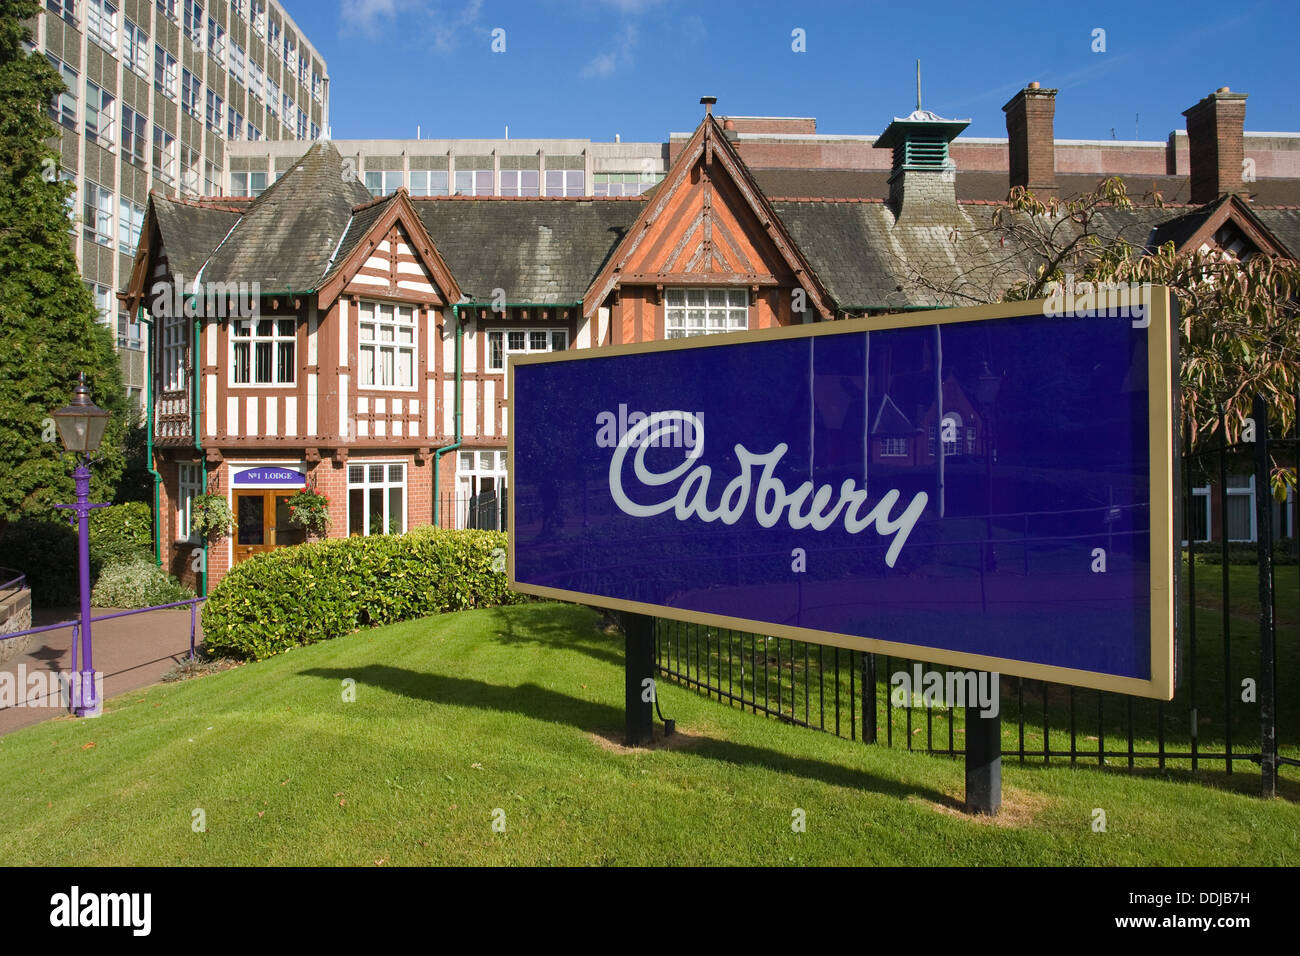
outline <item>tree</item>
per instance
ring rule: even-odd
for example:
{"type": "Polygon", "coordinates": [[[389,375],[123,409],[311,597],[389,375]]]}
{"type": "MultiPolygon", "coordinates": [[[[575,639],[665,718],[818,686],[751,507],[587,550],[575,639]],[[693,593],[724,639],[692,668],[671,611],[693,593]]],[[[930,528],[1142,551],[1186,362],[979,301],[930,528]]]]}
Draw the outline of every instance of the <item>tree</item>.
{"type": "Polygon", "coordinates": [[[123,467],[128,411],[111,331],[99,322],[91,294],[81,280],[69,236],[68,206],[73,184],[59,181],[59,154],[53,145],[59,130],[46,114],[51,100],[64,89],[62,78],[43,56],[30,52],[30,31],[24,21],[36,16],[40,5],[32,0],[0,0],[0,161],[0,396],[0,527],[22,516],[53,516],[53,504],[74,500],[73,482],[49,415],[70,401],[78,372],[85,371],[96,403],[113,413],[93,471],[92,495],[95,500],[110,501],[123,467]]]}
{"type": "MultiPolygon", "coordinates": [[[[1172,241],[1150,251],[1142,245],[1154,216],[1125,215],[1116,211],[1162,209],[1158,192],[1133,203],[1119,177],[1101,181],[1097,190],[1068,200],[1041,201],[1019,186],[1011,190],[1007,204],[996,208],[986,225],[957,240],[967,244],[969,265],[956,280],[936,282],[914,274],[913,283],[952,301],[971,303],[1045,298],[1071,276],[1075,283],[1162,284],[1174,291],[1180,306],[1180,389],[1182,409],[1193,442],[1218,431],[1218,409],[1223,406],[1228,442],[1239,441],[1255,393],[1268,401],[1274,434],[1290,434],[1295,425],[1295,395],[1300,383],[1300,262],[1260,253],[1243,260],[1221,249],[1176,250],[1172,241]]],[[[1272,489],[1280,499],[1297,484],[1294,464],[1273,462],[1272,489]]]]}

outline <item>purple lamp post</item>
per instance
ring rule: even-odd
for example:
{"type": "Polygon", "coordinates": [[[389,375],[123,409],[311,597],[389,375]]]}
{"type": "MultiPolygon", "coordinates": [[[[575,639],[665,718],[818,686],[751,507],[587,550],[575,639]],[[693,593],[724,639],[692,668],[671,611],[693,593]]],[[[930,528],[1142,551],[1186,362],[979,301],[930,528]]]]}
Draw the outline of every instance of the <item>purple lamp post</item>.
{"type": "MultiPolygon", "coordinates": [[[[101,704],[96,698],[91,640],[91,602],[88,521],[90,510],[104,506],[91,504],[89,500],[92,455],[100,445],[110,413],[92,404],[85,376],[82,372],[70,404],[53,414],[64,449],[76,456],[77,466],[73,474],[76,485],[76,504],[57,506],[73,510],[78,524],[79,544],[79,583],[82,641],[81,665],[79,673],[79,690],[73,695],[73,713],[79,716],[96,715],[101,704]]],[[[75,670],[78,662],[74,659],[72,665],[75,670]]]]}

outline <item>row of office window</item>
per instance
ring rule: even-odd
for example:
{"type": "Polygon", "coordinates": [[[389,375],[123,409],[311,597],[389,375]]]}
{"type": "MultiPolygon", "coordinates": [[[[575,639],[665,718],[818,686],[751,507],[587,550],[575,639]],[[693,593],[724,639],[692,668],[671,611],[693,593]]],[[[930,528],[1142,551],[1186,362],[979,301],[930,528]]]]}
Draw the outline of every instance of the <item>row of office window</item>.
{"type": "MultiPolygon", "coordinates": [[[[130,69],[142,77],[148,77],[149,36],[143,28],[120,14],[119,5],[111,0],[85,0],[85,31],[88,38],[124,63],[130,69]]],[[[243,46],[227,36],[227,30],[211,15],[206,16],[201,0],[185,0],[183,7],[184,32],[196,49],[203,49],[241,84],[252,87],[256,67],[259,82],[265,73],[264,68],[248,60],[243,46]]],[[[269,54],[283,61],[286,70],[308,89],[318,103],[324,100],[324,79],[320,69],[313,67],[309,51],[290,33],[285,33],[278,22],[270,21],[269,54]]],[[[268,39],[266,0],[231,0],[230,9],[233,16],[250,22],[254,33],[261,38],[268,39]]],[[[78,22],[76,0],[46,0],[47,10],[75,26],[78,22]]],[[[176,0],[155,0],[159,13],[173,22],[177,21],[176,0]]],[[[176,60],[167,54],[174,67],[176,60]]],[[[165,53],[159,45],[154,50],[165,53]]]]}
{"type": "MultiPolygon", "coordinates": [[[[204,97],[202,80],[196,72],[178,68],[177,57],[160,45],[153,44],[153,77],[155,89],[169,100],[178,101],[187,113],[204,121],[209,129],[232,140],[262,141],[264,128],[235,110],[225,117],[223,97],[210,88],[204,97]]],[[[233,43],[231,75],[247,86],[254,97],[264,101],[267,113],[279,118],[292,137],[318,139],[321,130],[287,91],[282,94],[278,83],[268,78],[262,66],[248,61],[246,72],[244,49],[233,43]]],[[[119,52],[116,6],[106,0],[87,0],[87,34],[98,44],[121,57],[124,66],[146,80],[149,75],[149,36],[129,19],[125,20],[119,52]]],[[[84,131],[89,140],[112,149],[115,96],[87,79],[85,86],[86,105],[84,131]]],[[[54,120],[76,131],[76,102],[79,89],[77,72],[51,54],[46,55],[65,81],[65,91],[57,95],[51,109],[54,120]]],[[[210,42],[224,50],[224,29],[209,19],[210,42]]],[[[319,73],[312,74],[317,78],[315,98],[320,101],[319,73]]],[[[64,5],[49,1],[50,8],[64,5]]],[[[75,23],[75,6],[71,17],[75,23]]]]}
{"type": "MultiPolygon", "coordinates": [[[[526,197],[549,196],[586,196],[586,173],[582,170],[501,169],[497,176],[490,170],[455,170],[454,175],[445,170],[410,170],[409,175],[398,169],[368,169],[363,174],[364,185],[375,196],[392,194],[405,184],[412,196],[491,195],[526,197]]],[[[664,174],[618,173],[594,173],[592,196],[637,196],[662,179],[664,174]]]]}

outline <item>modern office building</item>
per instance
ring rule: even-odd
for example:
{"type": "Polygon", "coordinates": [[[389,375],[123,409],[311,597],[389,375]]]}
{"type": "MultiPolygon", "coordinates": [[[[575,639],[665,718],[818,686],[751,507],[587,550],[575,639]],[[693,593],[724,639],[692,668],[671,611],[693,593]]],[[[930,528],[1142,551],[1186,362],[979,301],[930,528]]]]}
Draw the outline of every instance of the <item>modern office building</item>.
{"type": "Polygon", "coordinates": [[[325,61],[279,3],[269,0],[45,0],[44,9],[29,25],[36,50],[44,54],[63,77],[67,88],[50,106],[50,115],[60,126],[61,177],[76,181],[74,241],[83,278],[94,296],[104,322],[115,329],[128,394],[138,401],[144,392],[147,331],[117,300],[114,292],[127,284],[151,192],[177,197],[219,196],[225,189],[228,142],[296,140],[299,152],[329,126],[329,80],[325,61]]]}

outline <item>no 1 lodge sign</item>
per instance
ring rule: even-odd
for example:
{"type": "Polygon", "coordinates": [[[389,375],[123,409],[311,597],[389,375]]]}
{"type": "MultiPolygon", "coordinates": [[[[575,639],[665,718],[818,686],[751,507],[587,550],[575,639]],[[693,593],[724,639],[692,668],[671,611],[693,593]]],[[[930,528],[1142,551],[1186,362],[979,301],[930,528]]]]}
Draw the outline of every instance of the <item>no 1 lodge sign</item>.
{"type": "Polygon", "coordinates": [[[510,585],[523,592],[679,620],[1164,699],[1173,697],[1176,433],[1174,407],[1176,357],[1168,290],[1137,287],[1080,309],[1073,297],[851,320],[510,359],[510,585]]]}

